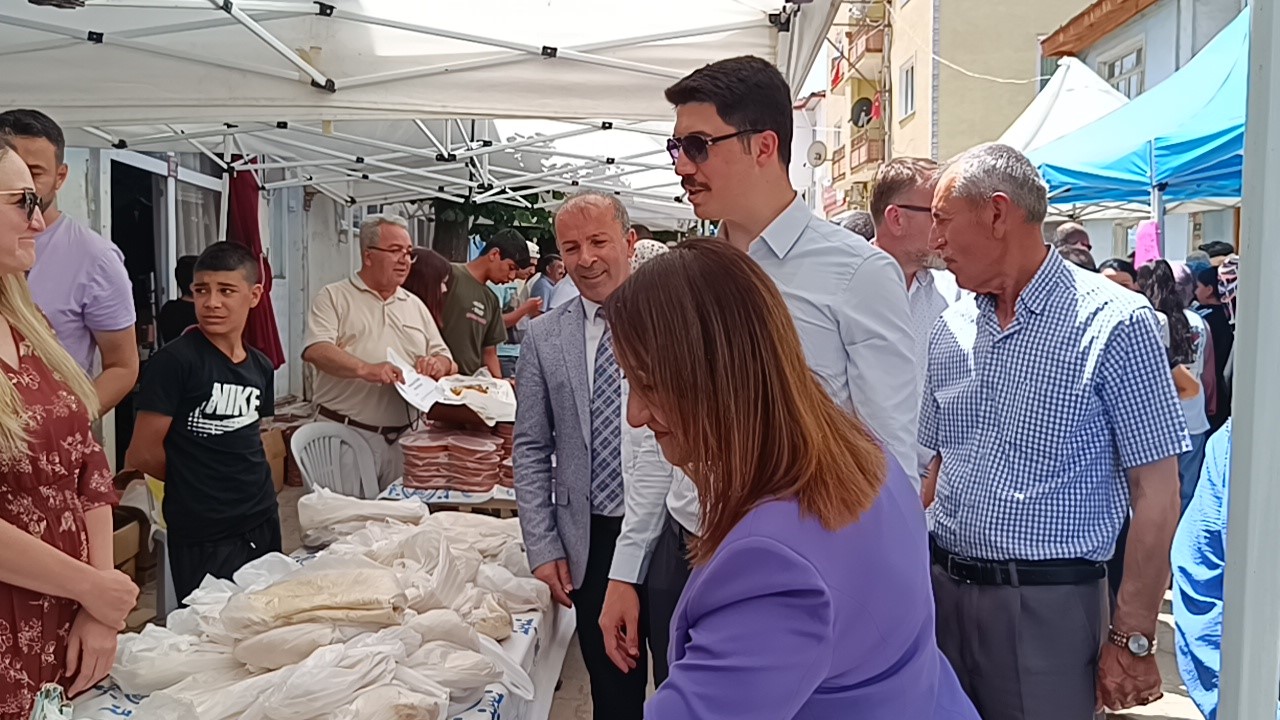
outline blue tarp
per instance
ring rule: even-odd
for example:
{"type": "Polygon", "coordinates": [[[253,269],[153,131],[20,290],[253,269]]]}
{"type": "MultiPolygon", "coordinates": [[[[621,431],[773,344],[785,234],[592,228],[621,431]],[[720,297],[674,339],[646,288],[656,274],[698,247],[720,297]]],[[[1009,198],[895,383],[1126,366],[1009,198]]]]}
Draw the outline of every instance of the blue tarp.
{"type": "Polygon", "coordinates": [[[1069,204],[1100,202],[1149,202],[1153,187],[1162,187],[1165,202],[1241,196],[1249,52],[1249,12],[1247,8],[1184,66],[1166,80],[1106,116],[1029,154],[1048,184],[1054,203],[1069,204]]]}

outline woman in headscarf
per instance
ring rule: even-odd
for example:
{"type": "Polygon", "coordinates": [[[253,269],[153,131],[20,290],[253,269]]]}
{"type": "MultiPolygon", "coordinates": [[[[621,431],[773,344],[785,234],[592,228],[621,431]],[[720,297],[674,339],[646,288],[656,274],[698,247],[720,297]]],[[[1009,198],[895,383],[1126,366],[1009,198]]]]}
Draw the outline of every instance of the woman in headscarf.
{"type": "Polygon", "coordinates": [[[664,244],[656,240],[650,239],[641,239],[636,242],[634,248],[631,263],[633,272],[645,263],[653,258],[668,252],[668,247],[664,244]]]}

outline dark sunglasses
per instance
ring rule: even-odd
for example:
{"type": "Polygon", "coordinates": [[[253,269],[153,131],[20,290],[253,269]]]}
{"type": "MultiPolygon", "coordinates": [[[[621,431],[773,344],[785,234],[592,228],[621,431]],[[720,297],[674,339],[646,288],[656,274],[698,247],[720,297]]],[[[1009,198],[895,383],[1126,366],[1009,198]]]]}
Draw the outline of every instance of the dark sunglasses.
{"type": "Polygon", "coordinates": [[[22,189],[20,190],[6,190],[0,191],[0,195],[7,195],[22,194],[22,199],[18,204],[26,213],[26,218],[28,222],[32,221],[35,213],[39,206],[39,197],[35,191],[31,189],[22,189]]]}
{"type": "Polygon", "coordinates": [[[674,164],[682,155],[695,164],[699,164],[707,160],[711,146],[721,142],[749,134],[764,132],[764,130],[754,129],[746,129],[732,133],[708,138],[698,135],[689,135],[682,137],[675,137],[667,139],[666,148],[674,164]]]}

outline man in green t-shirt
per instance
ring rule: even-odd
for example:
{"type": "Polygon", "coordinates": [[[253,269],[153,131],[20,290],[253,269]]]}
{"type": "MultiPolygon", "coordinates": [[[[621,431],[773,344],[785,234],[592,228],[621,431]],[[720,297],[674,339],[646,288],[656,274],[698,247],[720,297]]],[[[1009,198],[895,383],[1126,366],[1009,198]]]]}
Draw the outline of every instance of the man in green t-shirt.
{"type": "Polygon", "coordinates": [[[482,367],[487,368],[493,377],[503,377],[497,352],[497,346],[507,339],[500,302],[487,283],[498,285],[513,282],[519,271],[530,266],[531,260],[527,244],[517,230],[504,230],[498,232],[486,243],[477,258],[466,264],[454,264],[452,279],[444,308],[442,333],[461,374],[471,375],[482,367]]]}

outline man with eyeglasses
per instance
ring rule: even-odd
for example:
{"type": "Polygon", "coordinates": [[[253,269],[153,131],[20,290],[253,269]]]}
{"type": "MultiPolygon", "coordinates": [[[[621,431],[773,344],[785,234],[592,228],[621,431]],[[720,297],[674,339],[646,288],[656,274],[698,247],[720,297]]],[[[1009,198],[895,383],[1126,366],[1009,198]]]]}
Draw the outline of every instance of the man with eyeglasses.
{"type": "MultiPolygon", "coordinates": [[[[350,278],[325,286],[314,298],[309,314],[303,360],[315,366],[314,399],[319,420],[347,425],[364,438],[372,451],[380,485],[384,488],[403,474],[403,456],[396,441],[410,426],[416,415],[394,387],[405,379],[399,369],[388,361],[388,348],[393,349],[403,358],[414,363],[416,371],[436,379],[457,371],[449,349],[428,309],[417,297],[401,288],[413,261],[412,246],[405,219],[390,215],[370,215],[360,225],[359,240],[362,251],[362,268],[350,278]]],[[[360,477],[353,452],[344,452],[341,461],[344,477],[360,477]]]]}
{"type": "Polygon", "coordinates": [[[470,376],[483,367],[495,378],[504,377],[497,347],[508,340],[501,301],[490,288],[513,282],[522,270],[531,267],[532,263],[527,241],[517,230],[505,229],[496,233],[485,244],[476,258],[465,264],[455,264],[443,312],[443,335],[462,374],[470,376]]]}
{"type": "MultiPolygon", "coordinates": [[[[788,170],[793,137],[792,93],[778,69],[763,59],[748,56],[719,61],[693,72],[666,90],[666,99],[676,107],[676,124],[667,148],[698,218],[719,221],[722,239],[749,254],[775,281],[793,317],[811,369],[838,404],[863,419],[884,443],[886,451],[915,477],[919,460],[916,436],[919,396],[905,283],[894,260],[853,233],[816,216],[791,186],[788,170]]],[[[700,516],[696,492],[686,480],[677,479],[668,493],[643,497],[628,486],[627,513],[659,518],[655,523],[638,520],[629,527],[657,527],[654,538],[622,538],[618,541],[653,548],[645,587],[649,600],[651,628],[667,628],[690,571],[683,549],[700,516]]],[[[601,623],[609,628],[627,625],[635,586],[612,581],[601,623]]],[[[655,662],[655,680],[661,682],[666,663],[655,662]]]]}

